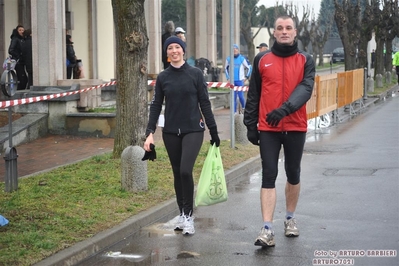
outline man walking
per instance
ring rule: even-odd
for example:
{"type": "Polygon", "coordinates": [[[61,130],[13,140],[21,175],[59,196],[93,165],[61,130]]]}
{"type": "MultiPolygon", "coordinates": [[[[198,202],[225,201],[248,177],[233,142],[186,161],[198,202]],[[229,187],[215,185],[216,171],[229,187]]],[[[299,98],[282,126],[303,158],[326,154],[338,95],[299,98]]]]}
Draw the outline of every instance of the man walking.
{"type": "MultiPolygon", "coordinates": [[[[248,61],[244,56],[240,54],[238,45],[234,43],[233,47],[234,55],[233,63],[234,71],[234,86],[244,86],[246,80],[248,80],[251,74],[252,67],[248,61]],[[247,72],[244,71],[247,70],[247,72]]],[[[234,90],[234,113],[238,112],[237,111],[237,97],[239,98],[240,102],[242,108],[245,109],[245,105],[244,90],[234,90]]],[[[230,57],[227,57],[225,65],[225,73],[227,80],[230,80],[229,69],[231,64],[230,61],[230,57]]]]}
{"type": "Polygon", "coordinates": [[[310,99],[313,88],[315,73],[315,63],[310,55],[298,49],[298,45],[295,39],[297,32],[294,20],[288,16],[279,16],[274,23],[274,36],[276,40],[271,50],[256,54],[253,65],[253,73],[250,80],[247,103],[244,114],[244,123],[247,128],[247,136],[249,141],[255,145],[259,145],[262,162],[262,185],[260,194],[263,223],[259,236],[255,239],[255,245],[262,246],[274,246],[273,216],[276,204],[276,192],[275,183],[278,172],[279,153],[282,145],[284,152],[284,163],[287,180],[285,188],[286,206],[285,225],[285,237],[299,236],[299,231],[296,225],[295,213],[300,191],[300,177],[301,163],[307,128],[306,102],[310,99]]]}
{"type": "Polygon", "coordinates": [[[259,49],[259,52],[267,51],[268,49],[268,45],[265,43],[261,43],[260,45],[255,48],[259,49]]]}

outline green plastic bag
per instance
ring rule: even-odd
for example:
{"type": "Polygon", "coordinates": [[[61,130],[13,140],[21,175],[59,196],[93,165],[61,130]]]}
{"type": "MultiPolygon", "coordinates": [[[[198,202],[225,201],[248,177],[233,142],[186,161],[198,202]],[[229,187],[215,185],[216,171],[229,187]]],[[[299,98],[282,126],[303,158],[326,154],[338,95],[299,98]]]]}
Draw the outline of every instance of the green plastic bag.
{"type": "Polygon", "coordinates": [[[208,153],[203,166],[198,184],[197,189],[195,200],[195,206],[206,206],[215,204],[226,201],[228,197],[227,187],[225,177],[222,160],[220,152],[220,148],[213,145],[209,147],[208,153]]]}

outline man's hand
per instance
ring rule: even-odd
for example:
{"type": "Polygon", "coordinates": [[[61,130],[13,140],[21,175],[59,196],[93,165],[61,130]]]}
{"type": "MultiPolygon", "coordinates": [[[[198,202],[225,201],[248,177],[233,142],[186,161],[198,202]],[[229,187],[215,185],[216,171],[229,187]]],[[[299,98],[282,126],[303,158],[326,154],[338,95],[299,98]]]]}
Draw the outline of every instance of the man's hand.
{"type": "Polygon", "coordinates": [[[283,118],[289,114],[288,111],[281,107],[276,109],[275,109],[266,115],[266,121],[270,126],[275,127],[276,127],[283,118]]]}
{"type": "Polygon", "coordinates": [[[250,142],[254,145],[258,145],[259,147],[259,131],[257,129],[253,130],[254,129],[248,129],[247,132],[247,137],[250,142]]]}

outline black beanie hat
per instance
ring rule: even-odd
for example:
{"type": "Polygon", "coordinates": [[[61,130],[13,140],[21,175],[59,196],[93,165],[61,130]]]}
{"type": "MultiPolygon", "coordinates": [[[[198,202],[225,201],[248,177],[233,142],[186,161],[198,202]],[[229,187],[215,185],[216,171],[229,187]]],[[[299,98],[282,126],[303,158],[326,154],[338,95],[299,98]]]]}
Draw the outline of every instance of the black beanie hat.
{"type": "Polygon", "coordinates": [[[166,52],[169,45],[173,43],[178,43],[182,48],[184,53],[185,53],[186,45],[184,41],[178,37],[174,36],[170,36],[172,37],[167,38],[164,44],[164,47],[163,48],[165,51],[166,52]]]}

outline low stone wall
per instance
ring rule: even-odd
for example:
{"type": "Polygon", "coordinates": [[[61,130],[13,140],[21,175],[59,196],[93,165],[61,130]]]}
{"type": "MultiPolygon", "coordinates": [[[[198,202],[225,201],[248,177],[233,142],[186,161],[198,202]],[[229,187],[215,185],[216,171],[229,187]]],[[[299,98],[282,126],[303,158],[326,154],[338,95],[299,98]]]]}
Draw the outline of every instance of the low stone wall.
{"type": "Polygon", "coordinates": [[[115,113],[93,113],[89,112],[87,113],[72,113],[66,115],[66,123],[65,121],[66,134],[70,135],[90,137],[107,138],[113,138],[115,134],[116,121],[115,117],[115,113]]]}

